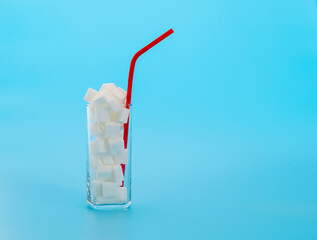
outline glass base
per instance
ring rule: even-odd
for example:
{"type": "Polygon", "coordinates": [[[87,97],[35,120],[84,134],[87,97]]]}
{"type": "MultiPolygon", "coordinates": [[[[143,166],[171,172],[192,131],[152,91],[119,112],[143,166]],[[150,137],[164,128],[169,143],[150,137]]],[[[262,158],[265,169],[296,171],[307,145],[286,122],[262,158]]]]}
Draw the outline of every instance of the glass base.
{"type": "Polygon", "coordinates": [[[88,201],[87,202],[89,207],[95,210],[121,210],[126,209],[130,206],[131,202],[130,200],[129,202],[122,204],[94,204],[88,201]]]}

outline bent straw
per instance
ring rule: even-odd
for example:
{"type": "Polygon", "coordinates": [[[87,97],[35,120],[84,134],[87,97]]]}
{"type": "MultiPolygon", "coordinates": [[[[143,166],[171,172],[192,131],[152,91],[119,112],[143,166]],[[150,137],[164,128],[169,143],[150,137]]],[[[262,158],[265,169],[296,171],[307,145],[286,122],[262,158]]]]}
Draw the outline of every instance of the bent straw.
{"type": "MultiPolygon", "coordinates": [[[[173,29],[170,29],[159,37],[141,49],[137,52],[136,52],[131,61],[129,72],[128,84],[127,91],[126,108],[130,109],[132,91],[132,87],[134,71],[135,65],[138,58],[144,53],[163,40],[173,33],[174,33],[173,29]]],[[[128,134],[129,124],[129,118],[127,122],[124,126],[124,144],[125,150],[127,147],[128,134]]],[[[123,175],[125,172],[125,165],[122,164],[123,175]]]]}
{"type": "MultiPolygon", "coordinates": [[[[170,35],[174,32],[173,29],[170,29],[162,35],[140,50],[134,55],[131,61],[129,73],[128,83],[127,92],[126,108],[130,109],[131,100],[132,90],[133,77],[134,73],[135,64],[137,60],[141,55],[160,42],[170,35]]],[[[129,118],[128,121],[125,125],[124,132],[124,138],[125,148],[127,148],[128,130],[129,122],[129,118]]]]}

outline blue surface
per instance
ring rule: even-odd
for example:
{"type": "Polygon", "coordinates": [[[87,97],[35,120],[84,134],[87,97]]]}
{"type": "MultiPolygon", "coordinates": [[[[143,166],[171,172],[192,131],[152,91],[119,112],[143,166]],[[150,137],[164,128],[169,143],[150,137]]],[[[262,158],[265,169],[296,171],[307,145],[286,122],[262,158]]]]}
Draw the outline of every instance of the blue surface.
{"type": "Polygon", "coordinates": [[[317,21],[316,0],[206,1],[116,1],[12,0],[0,2],[0,162],[0,240],[100,239],[233,239],[237,240],[286,239],[317,239],[317,146],[317,21]],[[126,88],[130,60],[135,52],[171,27],[176,32],[140,58],[136,66],[133,96],[133,203],[128,211],[98,212],[87,208],[85,196],[86,116],[83,97],[88,87],[99,88],[103,82],[114,82],[126,88]]]}

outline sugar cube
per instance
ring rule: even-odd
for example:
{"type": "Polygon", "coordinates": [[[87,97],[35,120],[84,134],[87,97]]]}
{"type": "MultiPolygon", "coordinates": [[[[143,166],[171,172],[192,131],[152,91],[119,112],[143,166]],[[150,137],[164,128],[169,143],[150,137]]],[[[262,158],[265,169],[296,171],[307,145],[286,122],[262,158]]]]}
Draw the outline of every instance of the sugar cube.
{"type": "Polygon", "coordinates": [[[116,88],[115,84],[113,83],[104,83],[100,89],[99,91],[107,90],[111,90],[110,91],[116,88]]]}
{"type": "Polygon", "coordinates": [[[94,104],[98,105],[102,105],[107,103],[107,101],[103,93],[102,92],[98,92],[98,93],[95,98],[94,103],[94,104]]]}
{"type": "Polygon", "coordinates": [[[99,196],[97,197],[96,198],[96,203],[99,204],[107,204],[114,203],[118,200],[114,200],[114,198],[112,197],[105,197],[99,196]]]}
{"type": "Polygon", "coordinates": [[[104,154],[108,152],[106,140],[102,138],[98,138],[96,139],[98,148],[98,154],[104,154]]]}
{"type": "Polygon", "coordinates": [[[117,88],[122,94],[127,95],[127,92],[120,87],[117,88]]]}
{"type": "Polygon", "coordinates": [[[119,154],[114,155],[114,159],[116,164],[128,164],[129,160],[129,150],[127,149],[125,149],[119,154]]]}
{"type": "Polygon", "coordinates": [[[114,164],[114,160],[112,156],[109,154],[104,154],[106,155],[101,155],[101,158],[104,165],[110,165],[114,164]]]}
{"type": "Polygon", "coordinates": [[[89,151],[91,155],[94,155],[99,153],[98,149],[98,145],[97,140],[93,140],[89,142],[89,151]]]}
{"type": "Polygon", "coordinates": [[[98,122],[92,122],[94,123],[90,123],[89,126],[90,129],[92,133],[95,137],[102,136],[104,134],[103,131],[103,126],[98,122]]]}
{"type": "Polygon", "coordinates": [[[110,109],[106,107],[102,107],[98,106],[98,107],[96,106],[94,110],[95,114],[95,120],[98,121],[105,122],[110,121],[110,111],[109,111],[110,109]]]}
{"type": "Polygon", "coordinates": [[[103,197],[115,197],[117,192],[118,188],[117,184],[112,182],[103,182],[102,185],[102,189],[103,197]]]}
{"type": "Polygon", "coordinates": [[[91,193],[92,197],[102,196],[102,182],[98,180],[94,180],[90,182],[91,187],[90,190],[91,188],[91,193]]]}
{"type": "Polygon", "coordinates": [[[92,169],[102,168],[103,166],[103,162],[101,156],[97,155],[92,155],[94,156],[90,156],[90,164],[92,165],[90,165],[92,169]]]}
{"type": "Polygon", "coordinates": [[[115,182],[122,182],[124,179],[123,173],[121,165],[115,165],[117,166],[113,167],[113,177],[115,182]]]}
{"type": "Polygon", "coordinates": [[[120,136],[121,126],[121,124],[113,122],[108,122],[105,124],[105,128],[104,137],[107,138],[115,138],[120,136]]]}
{"type": "Polygon", "coordinates": [[[114,113],[117,113],[119,110],[120,112],[121,106],[117,99],[113,98],[111,98],[109,102],[109,105],[111,109],[114,113]]]}
{"type": "Polygon", "coordinates": [[[95,140],[90,141],[89,146],[89,150],[91,155],[102,154],[108,153],[107,144],[105,140],[106,139],[98,138],[95,140]]]}
{"type": "Polygon", "coordinates": [[[90,104],[89,104],[87,108],[87,116],[88,122],[94,121],[95,119],[94,114],[95,116],[94,106],[90,104]]]}
{"type": "Polygon", "coordinates": [[[101,168],[100,168],[95,171],[95,178],[99,180],[108,181],[112,181],[113,179],[113,167],[111,166],[105,166],[101,168]]]}
{"type": "Polygon", "coordinates": [[[121,103],[123,103],[124,99],[125,101],[126,95],[123,91],[124,91],[124,90],[120,88],[120,89],[118,88],[116,88],[112,90],[112,95],[121,103]]]}
{"type": "Polygon", "coordinates": [[[108,90],[106,89],[102,91],[99,91],[95,98],[94,103],[94,104],[101,105],[108,104],[111,98],[111,92],[108,90]]]}
{"type": "Polygon", "coordinates": [[[91,88],[88,88],[88,89],[84,98],[85,101],[89,103],[93,103],[95,99],[96,95],[97,97],[98,92],[95,90],[91,88]]]}
{"type": "Polygon", "coordinates": [[[127,188],[125,187],[119,187],[117,190],[115,197],[115,200],[121,202],[127,202],[127,188]]]}
{"type": "Polygon", "coordinates": [[[130,112],[130,109],[125,108],[121,108],[117,116],[117,121],[121,123],[127,123],[130,112]]]}
{"type": "Polygon", "coordinates": [[[110,138],[109,140],[108,138],[108,143],[109,151],[112,155],[121,153],[124,149],[124,143],[122,138],[110,138]]]}
{"type": "Polygon", "coordinates": [[[121,138],[125,137],[124,136],[124,130],[123,132],[121,128],[120,137],[121,138]]]}
{"type": "Polygon", "coordinates": [[[112,111],[110,111],[110,121],[113,122],[117,122],[117,114],[112,111]]]}

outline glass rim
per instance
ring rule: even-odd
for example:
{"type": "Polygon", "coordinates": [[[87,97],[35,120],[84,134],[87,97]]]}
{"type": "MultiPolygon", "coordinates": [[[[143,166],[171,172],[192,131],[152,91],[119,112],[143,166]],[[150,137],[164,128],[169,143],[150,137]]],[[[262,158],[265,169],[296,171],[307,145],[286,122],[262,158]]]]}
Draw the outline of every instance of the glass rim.
{"type": "MultiPolygon", "coordinates": [[[[99,107],[110,108],[110,106],[96,105],[89,103],[86,104],[87,109],[89,107],[99,107]]],[[[132,106],[131,102],[129,105],[130,109],[132,106]]],[[[122,106],[120,107],[124,107],[124,106],[122,106]]],[[[126,108],[126,104],[125,107],[126,108]]]]}

